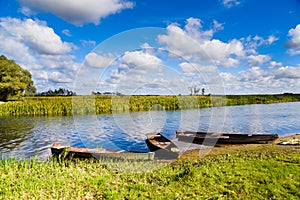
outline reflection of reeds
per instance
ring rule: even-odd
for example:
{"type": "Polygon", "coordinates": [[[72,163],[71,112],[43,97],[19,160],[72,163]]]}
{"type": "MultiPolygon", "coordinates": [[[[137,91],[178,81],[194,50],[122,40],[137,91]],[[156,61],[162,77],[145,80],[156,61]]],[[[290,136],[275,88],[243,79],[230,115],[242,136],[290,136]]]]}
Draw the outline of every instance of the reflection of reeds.
{"type": "Polygon", "coordinates": [[[101,114],[124,112],[133,112],[155,110],[171,110],[186,109],[203,108],[230,105],[259,104],[285,102],[300,101],[300,95],[293,95],[289,94],[287,95],[239,95],[217,96],[87,96],[65,97],[26,97],[21,101],[17,101],[0,104],[0,116],[51,116],[78,115],[101,114]]]}

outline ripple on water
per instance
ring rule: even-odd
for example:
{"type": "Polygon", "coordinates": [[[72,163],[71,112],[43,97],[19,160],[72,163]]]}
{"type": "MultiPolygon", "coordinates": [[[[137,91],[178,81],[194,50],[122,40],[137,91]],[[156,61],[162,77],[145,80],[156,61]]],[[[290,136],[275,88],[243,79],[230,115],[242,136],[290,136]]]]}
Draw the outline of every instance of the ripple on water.
{"type": "MultiPolygon", "coordinates": [[[[68,117],[31,117],[9,118],[1,118],[0,123],[0,155],[8,157],[27,158],[37,155],[37,157],[43,159],[50,155],[50,147],[54,142],[59,141],[66,145],[72,145],[81,147],[86,146],[90,148],[99,147],[110,149],[120,149],[144,151],[149,151],[144,141],[148,132],[159,131],[171,139],[175,139],[175,129],[181,129],[190,130],[227,132],[231,133],[277,133],[281,136],[296,133],[300,133],[300,102],[293,103],[286,103],[262,105],[251,105],[237,106],[191,110],[175,111],[157,111],[121,114],[92,116],[68,117]]],[[[186,144],[181,144],[184,149],[193,148],[193,146],[186,144]]]]}

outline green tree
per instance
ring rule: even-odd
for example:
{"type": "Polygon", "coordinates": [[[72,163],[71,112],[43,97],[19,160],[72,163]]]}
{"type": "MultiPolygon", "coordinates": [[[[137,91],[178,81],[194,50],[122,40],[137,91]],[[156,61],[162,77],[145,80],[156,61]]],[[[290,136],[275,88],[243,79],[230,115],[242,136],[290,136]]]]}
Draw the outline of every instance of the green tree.
{"type": "Polygon", "coordinates": [[[8,60],[5,56],[1,55],[0,58],[0,101],[7,101],[8,96],[14,96],[24,94],[28,95],[35,94],[36,90],[36,89],[33,82],[31,73],[29,71],[22,68],[12,60],[8,60]]]}

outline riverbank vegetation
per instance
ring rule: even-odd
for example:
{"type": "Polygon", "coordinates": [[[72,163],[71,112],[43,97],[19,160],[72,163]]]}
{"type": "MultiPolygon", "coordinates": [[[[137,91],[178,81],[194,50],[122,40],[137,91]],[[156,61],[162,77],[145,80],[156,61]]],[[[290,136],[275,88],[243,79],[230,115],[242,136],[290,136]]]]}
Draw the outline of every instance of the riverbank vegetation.
{"type": "Polygon", "coordinates": [[[261,104],[287,102],[300,101],[300,94],[283,94],[281,95],[238,95],[216,96],[201,95],[197,96],[111,96],[99,95],[64,97],[25,97],[20,100],[9,101],[0,105],[0,116],[51,116],[56,115],[60,116],[69,115],[104,114],[124,112],[133,112],[155,110],[177,110],[182,109],[205,108],[216,106],[226,106],[250,104],[261,104]]]}
{"type": "Polygon", "coordinates": [[[245,147],[231,151],[229,147],[221,153],[213,153],[201,159],[183,159],[156,169],[151,168],[154,163],[140,163],[144,169],[149,168],[149,171],[140,172],[122,170],[122,163],[119,163],[119,167],[111,167],[100,161],[87,161],[75,162],[67,161],[59,163],[55,161],[41,162],[34,160],[25,160],[19,161],[12,159],[0,159],[0,199],[229,199],[300,199],[300,193],[300,155],[299,148],[288,146],[282,146],[271,144],[266,144],[260,147],[254,146],[249,148],[245,147]]]}

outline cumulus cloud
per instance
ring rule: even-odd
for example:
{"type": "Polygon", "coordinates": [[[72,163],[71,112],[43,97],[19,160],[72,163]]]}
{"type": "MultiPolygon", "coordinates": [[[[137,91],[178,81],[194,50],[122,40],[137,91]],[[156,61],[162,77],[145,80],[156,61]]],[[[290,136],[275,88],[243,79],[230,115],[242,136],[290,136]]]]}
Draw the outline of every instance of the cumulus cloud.
{"type": "Polygon", "coordinates": [[[290,66],[283,66],[281,67],[274,70],[273,71],[274,75],[275,73],[275,79],[295,79],[299,81],[300,77],[300,66],[296,67],[290,66]]]}
{"type": "MultiPolygon", "coordinates": [[[[156,83],[155,80],[153,83],[153,77],[159,77],[163,67],[164,62],[159,58],[156,52],[149,44],[145,43],[140,46],[141,50],[128,51],[124,52],[121,56],[113,56],[112,54],[100,55],[95,52],[93,52],[87,55],[85,61],[85,65],[93,68],[87,68],[89,75],[91,70],[96,69],[101,70],[101,79],[102,79],[98,85],[101,91],[112,91],[124,93],[133,93],[135,89],[147,84],[156,83]]],[[[100,74],[100,71],[95,72],[100,74]]],[[[150,85],[146,86],[149,87],[150,85]]]]}
{"type": "Polygon", "coordinates": [[[227,8],[230,8],[238,5],[241,3],[237,0],[222,0],[222,5],[227,8]]]}
{"type": "Polygon", "coordinates": [[[265,39],[264,38],[257,35],[253,38],[253,40],[256,44],[256,47],[264,45],[270,45],[279,39],[280,38],[275,37],[277,36],[271,35],[267,37],[269,38],[265,39]]]}
{"type": "Polygon", "coordinates": [[[295,55],[300,54],[300,25],[299,23],[296,27],[289,30],[288,35],[290,38],[290,39],[286,44],[286,48],[288,49],[288,53],[292,55],[295,55]]]}
{"type": "Polygon", "coordinates": [[[260,36],[257,35],[253,37],[251,36],[249,36],[245,38],[241,38],[240,41],[243,43],[244,47],[246,53],[251,54],[258,54],[257,52],[257,48],[264,45],[267,46],[271,45],[278,40],[279,40],[279,38],[273,35],[271,35],[266,38],[264,38],[260,36]]]}
{"type": "Polygon", "coordinates": [[[283,63],[281,62],[271,61],[270,63],[269,61],[268,68],[270,68],[270,69],[283,67],[283,63]]]}
{"type": "Polygon", "coordinates": [[[266,71],[259,67],[253,67],[249,69],[248,70],[239,72],[240,78],[241,76],[241,81],[246,82],[264,82],[264,80],[269,79],[268,73],[266,71]]]}
{"type": "Polygon", "coordinates": [[[49,81],[56,83],[68,83],[73,81],[73,79],[68,76],[67,75],[60,72],[52,72],[48,74],[48,77],[49,81]]]}
{"type": "Polygon", "coordinates": [[[173,64],[174,60],[172,56],[170,60],[161,60],[167,55],[159,50],[155,50],[148,44],[143,44],[140,50],[126,52],[118,59],[118,65],[115,66],[102,77],[106,78],[104,83],[102,83],[101,88],[109,88],[124,94],[186,94],[189,92],[187,88],[192,84],[198,84],[200,83],[204,85],[209,83],[213,89],[220,86],[220,79],[217,80],[217,67],[212,65],[206,65],[195,62],[186,62],[186,61],[178,63],[179,70],[173,66],[169,66],[169,61],[173,64]]]}
{"type": "Polygon", "coordinates": [[[222,25],[220,24],[216,21],[214,21],[214,28],[206,31],[202,30],[202,23],[203,23],[200,19],[194,18],[189,18],[186,20],[186,24],[184,28],[187,35],[198,40],[202,40],[209,39],[213,36],[214,30],[217,30],[222,29],[222,25]]]}
{"type": "Polygon", "coordinates": [[[67,0],[62,1],[60,0],[18,0],[22,6],[21,10],[24,14],[28,15],[33,14],[37,12],[42,12],[51,13],[65,20],[66,21],[76,25],[82,25],[86,23],[90,23],[99,24],[100,20],[110,15],[115,14],[125,9],[133,8],[134,4],[132,2],[119,0],[67,0]]]}
{"type": "Polygon", "coordinates": [[[295,93],[299,92],[300,82],[300,66],[285,66],[284,67],[282,63],[271,61],[269,69],[264,69],[260,67],[252,67],[246,70],[242,70],[236,74],[232,74],[227,72],[220,73],[221,78],[222,77],[224,85],[228,93],[232,94],[251,93],[274,93],[295,92],[295,93]]]}
{"type": "Polygon", "coordinates": [[[30,53],[30,51],[29,47],[25,44],[17,40],[16,39],[16,38],[9,36],[11,35],[1,28],[0,29],[0,40],[6,42],[1,42],[0,45],[0,51],[6,55],[13,58],[18,61],[20,61],[26,63],[33,63],[35,60],[34,56],[30,53]]]}
{"type": "Polygon", "coordinates": [[[231,59],[236,61],[233,63],[238,63],[237,59],[234,58],[237,57],[243,57],[245,54],[243,44],[238,40],[234,39],[226,43],[219,40],[214,39],[209,41],[204,42],[201,46],[213,61],[217,63],[218,65],[222,65],[225,67],[231,67],[231,63],[226,62],[231,59]]]}
{"type": "Polygon", "coordinates": [[[0,18],[0,40],[5,42],[0,43],[0,52],[4,54],[9,58],[14,60],[23,67],[31,71],[35,84],[39,90],[45,90],[49,88],[49,85],[59,83],[71,83],[80,65],[74,61],[75,57],[71,54],[77,47],[71,43],[65,42],[55,33],[53,29],[47,26],[46,22],[38,20],[28,19],[21,20],[21,19],[12,18],[6,17],[8,18],[0,18]]]}
{"type": "MultiPolygon", "coordinates": [[[[103,90],[103,88],[107,88],[110,91],[120,92],[124,94],[182,94],[189,93],[187,89],[190,83],[190,82],[183,79],[183,73],[187,74],[190,69],[189,63],[182,63],[181,66],[185,72],[180,72],[172,66],[168,66],[169,62],[161,59],[166,55],[158,50],[153,49],[149,44],[143,44],[140,50],[128,51],[118,58],[117,64],[106,70],[102,77],[104,80],[99,87],[103,90]]],[[[204,73],[208,72],[215,71],[217,67],[209,66],[201,66],[196,63],[193,64],[204,73]]],[[[199,82],[199,77],[197,79],[199,82]]]]}
{"type": "Polygon", "coordinates": [[[232,73],[225,72],[221,72],[220,74],[220,78],[221,76],[223,80],[225,82],[223,83],[229,84],[233,83],[237,81],[238,81],[238,77],[231,74],[232,73]]]}
{"type": "Polygon", "coordinates": [[[123,56],[121,57],[121,61],[123,64],[123,69],[127,67],[129,69],[138,68],[142,68],[146,70],[157,69],[163,64],[163,61],[159,58],[156,56],[143,51],[133,51],[129,52],[125,52],[123,56]]]}
{"type": "Polygon", "coordinates": [[[215,31],[220,30],[223,28],[220,24],[214,21],[214,28],[207,30],[203,30],[201,23],[201,20],[192,18],[187,19],[185,27],[181,28],[178,24],[172,24],[167,27],[167,35],[158,35],[158,41],[162,44],[166,45],[167,50],[171,52],[176,55],[180,56],[187,60],[201,61],[208,62],[213,62],[217,64],[226,67],[232,67],[236,64],[239,63],[237,59],[239,57],[243,57],[245,54],[244,48],[242,42],[236,39],[234,39],[226,43],[222,41],[212,38],[215,31]]]}
{"type": "Polygon", "coordinates": [[[271,60],[271,57],[267,55],[251,55],[247,57],[248,61],[247,59],[247,64],[250,66],[260,66],[267,62],[271,60]]]}
{"type": "Polygon", "coordinates": [[[30,49],[39,54],[52,54],[56,55],[70,52],[75,47],[72,43],[63,42],[59,36],[55,33],[53,29],[47,26],[46,22],[41,21],[37,20],[27,19],[23,20],[7,17],[9,18],[0,18],[0,23],[1,33],[11,38],[16,42],[24,44],[27,44],[30,49]]]}
{"type": "Polygon", "coordinates": [[[86,63],[88,66],[103,69],[109,67],[116,64],[115,57],[114,57],[111,55],[100,55],[94,52],[90,52],[85,58],[86,63]]]}
{"type": "Polygon", "coordinates": [[[209,72],[215,72],[217,71],[217,67],[215,66],[205,66],[198,63],[193,63],[183,62],[179,64],[179,66],[181,69],[184,75],[188,76],[192,76],[198,73],[199,74],[209,72]]]}

